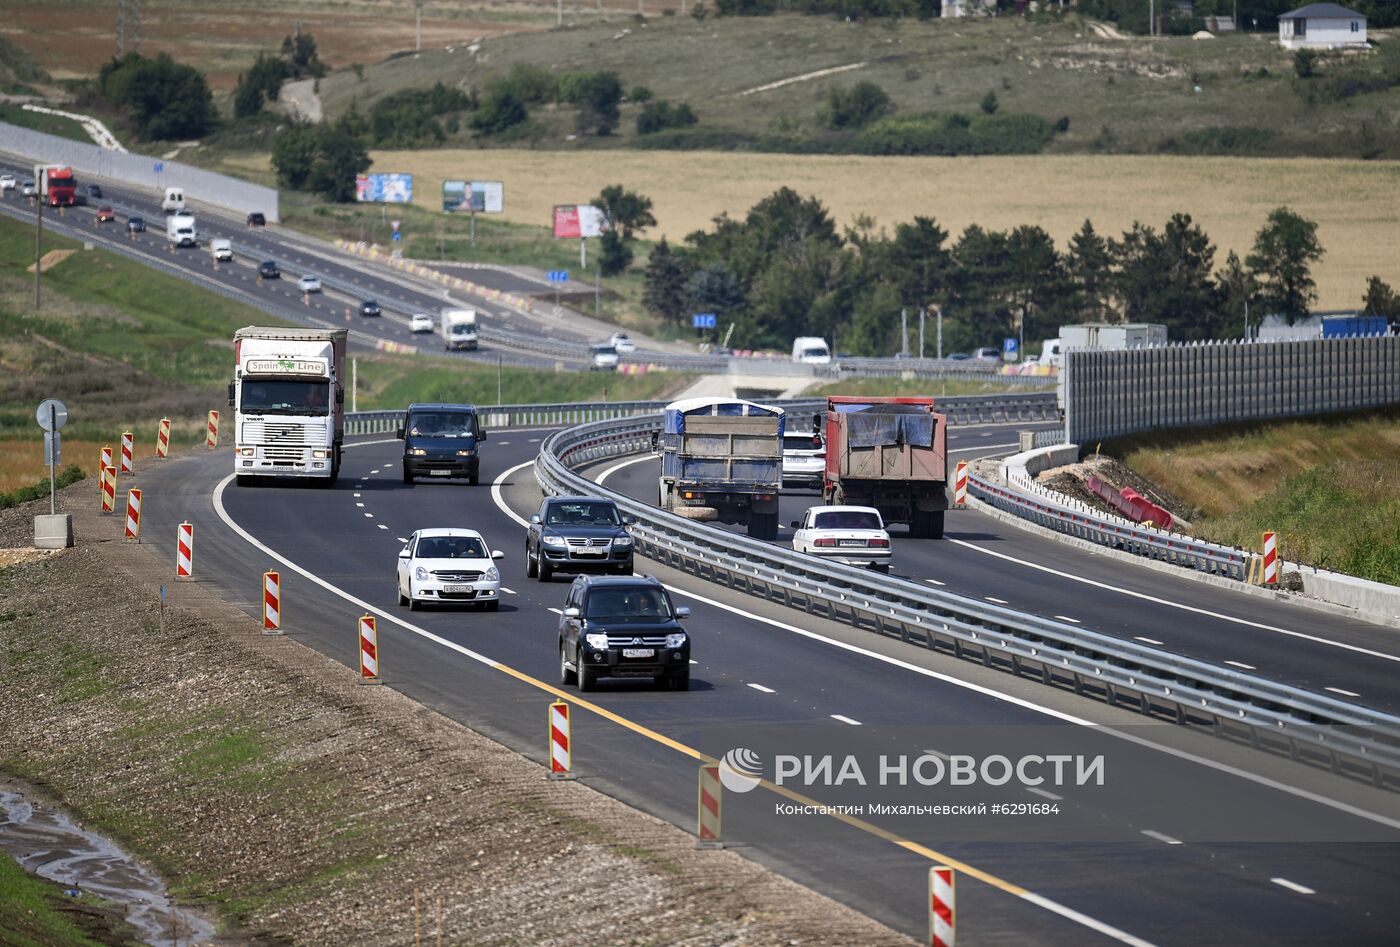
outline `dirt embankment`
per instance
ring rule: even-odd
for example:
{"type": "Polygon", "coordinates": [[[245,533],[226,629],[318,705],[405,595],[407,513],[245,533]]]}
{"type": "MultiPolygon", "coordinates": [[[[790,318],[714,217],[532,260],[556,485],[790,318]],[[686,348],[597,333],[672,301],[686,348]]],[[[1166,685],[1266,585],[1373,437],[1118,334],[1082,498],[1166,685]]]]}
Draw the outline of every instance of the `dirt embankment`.
{"type": "Polygon", "coordinates": [[[1120,490],[1130,487],[1149,500],[1167,510],[1180,522],[1187,525],[1196,513],[1180,500],[1144,478],[1129,467],[1112,457],[1090,454],[1081,462],[1051,469],[1039,475],[1036,480],[1046,487],[1073,498],[1101,512],[1118,516],[1123,514],[1085,485],[1084,481],[1091,475],[1120,490]]]}
{"type": "MultiPolygon", "coordinates": [[[[178,899],[216,908],[240,941],[353,945],[415,943],[414,901],[419,894],[424,942],[435,943],[440,902],[444,942],[482,944],[908,944],[895,932],[727,852],[696,852],[690,835],[577,783],[549,783],[538,765],[386,688],[357,688],[348,670],[290,639],[264,638],[249,618],[201,584],[180,585],[160,624],[157,590],[172,566],[149,549],[119,543],[115,522],[92,514],[93,485],[85,480],[59,497],[74,515],[79,548],[26,559],[0,569],[0,767],[42,784],[83,818],[165,872],[178,899]]],[[[35,503],[0,513],[0,548],[28,545],[35,503]]]]}

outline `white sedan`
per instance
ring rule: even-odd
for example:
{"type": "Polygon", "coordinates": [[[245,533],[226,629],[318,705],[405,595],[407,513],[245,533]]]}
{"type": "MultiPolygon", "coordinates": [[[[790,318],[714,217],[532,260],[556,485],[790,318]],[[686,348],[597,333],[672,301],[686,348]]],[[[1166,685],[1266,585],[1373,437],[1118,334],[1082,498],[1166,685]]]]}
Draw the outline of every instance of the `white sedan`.
{"type": "Polygon", "coordinates": [[[416,313],[410,316],[410,331],[414,333],[431,333],[434,329],[434,322],[431,315],[424,313],[416,313]]]}
{"type": "Polygon", "coordinates": [[[791,523],[795,531],[792,542],[794,550],[822,558],[857,566],[869,566],[884,572],[889,569],[892,553],[890,539],[878,510],[870,507],[850,506],[819,506],[808,509],[802,520],[791,523]]]}
{"type": "Polygon", "coordinates": [[[630,354],[636,352],[636,345],[624,332],[617,332],[612,335],[609,341],[618,354],[630,354]]]}
{"type": "Polygon", "coordinates": [[[14,190],[17,185],[17,180],[15,175],[11,173],[0,174],[0,191],[14,190]]]}
{"type": "Polygon", "coordinates": [[[300,277],[298,281],[298,290],[305,294],[322,292],[322,283],[318,276],[307,274],[300,277]]]}
{"type": "Polygon", "coordinates": [[[505,557],[500,550],[491,551],[479,532],[461,528],[431,528],[415,531],[398,555],[397,578],[398,603],[415,610],[427,603],[482,605],[489,612],[499,608],[500,574],[493,561],[505,557]]]}

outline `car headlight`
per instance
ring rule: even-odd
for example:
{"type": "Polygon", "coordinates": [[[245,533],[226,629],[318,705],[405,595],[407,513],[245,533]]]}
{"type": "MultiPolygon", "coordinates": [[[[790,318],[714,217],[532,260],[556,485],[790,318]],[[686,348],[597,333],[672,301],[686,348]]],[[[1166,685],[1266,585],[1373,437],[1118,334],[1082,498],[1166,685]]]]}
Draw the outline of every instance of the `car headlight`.
{"type": "Polygon", "coordinates": [[[620,537],[613,540],[613,545],[619,547],[629,547],[633,545],[633,539],[630,537],[623,536],[625,537],[620,537]]]}
{"type": "Polygon", "coordinates": [[[602,633],[590,633],[585,636],[585,642],[588,647],[598,650],[605,650],[608,646],[607,635],[602,633]]]}
{"type": "Polygon", "coordinates": [[[671,649],[678,649],[684,646],[687,640],[687,635],[684,633],[673,633],[666,636],[666,648],[671,649]]]}
{"type": "Polygon", "coordinates": [[[471,448],[466,449],[457,450],[456,455],[460,457],[470,457],[475,455],[475,449],[471,448]]]}
{"type": "Polygon", "coordinates": [[[406,452],[410,455],[415,456],[426,456],[428,450],[421,448],[411,448],[406,452]]]}
{"type": "Polygon", "coordinates": [[[483,577],[485,581],[492,582],[499,581],[500,577],[497,567],[491,566],[485,572],[483,577]]]}
{"type": "Polygon", "coordinates": [[[430,578],[430,574],[426,568],[421,566],[415,567],[414,574],[419,581],[426,581],[430,578]]]}
{"type": "Polygon", "coordinates": [[[546,545],[554,547],[561,547],[566,545],[565,541],[562,537],[551,535],[543,535],[540,540],[546,545]]]}

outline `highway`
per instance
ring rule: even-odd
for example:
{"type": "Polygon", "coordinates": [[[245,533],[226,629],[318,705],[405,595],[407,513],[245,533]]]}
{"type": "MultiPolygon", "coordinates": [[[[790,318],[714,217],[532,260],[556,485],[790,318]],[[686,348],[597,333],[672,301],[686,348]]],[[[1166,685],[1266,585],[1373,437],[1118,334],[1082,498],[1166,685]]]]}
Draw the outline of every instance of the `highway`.
{"type": "MultiPolygon", "coordinates": [[[[1391,943],[1400,935],[1400,915],[1392,900],[1400,874],[1400,816],[1394,797],[1274,760],[1236,753],[1230,766],[1255,765],[1264,776],[1227,769],[1209,758],[1217,739],[1184,751],[1175,743],[1185,732],[1167,725],[1156,731],[1170,752],[1153,752],[1153,771],[1175,803],[1085,798],[1063,788],[1069,836],[1090,841],[1017,841],[992,828],[985,839],[926,820],[889,839],[859,826],[835,825],[778,835],[763,830],[759,794],[726,800],[727,816],[755,833],[740,852],[915,936],[923,931],[924,874],[932,858],[955,859],[987,882],[964,875],[958,897],[968,943],[1391,943]],[[1267,845],[1217,825],[1247,822],[1256,813],[1268,813],[1267,845]],[[1322,841],[1292,841],[1289,826],[1314,828],[1322,841]],[[1207,800],[1218,818],[1199,817],[1207,800]]],[[[481,487],[399,482],[397,441],[372,442],[346,450],[346,471],[337,489],[231,486],[226,453],[188,457],[140,474],[146,493],[146,535],[173,559],[174,524],[186,516],[196,523],[196,576],[223,586],[251,614],[264,568],[283,571],[285,618],[295,638],[351,666],[355,617],[367,608],[380,614],[381,653],[387,684],[537,760],[543,759],[544,706],[556,695],[555,623],[565,583],[541,584],[524,578],[522,523],[541,498],[528,468],[545,432],[497,432],[485,446],[481,487]],[[391,571],[402,536],[426,525],[470,525],[505,552],[501,612],[429,611],[412,615],[395,605],[391,571]]],[[[1112,745],[1088,724],[1132,725],[1142,718],[719,589],[669,570],[654,570],[695,613],[687,623],[695,642],[692,692],[663,693],[629,682],[607,682],[584,702],[570,688],[561,692],[575,705],[575,764],[591,785],[678,825],[694,825],[695,752],[722,753],[715,734],[766,728],[924,727],[944,735],[975,725],[1082,735],[1112,745]]]]}

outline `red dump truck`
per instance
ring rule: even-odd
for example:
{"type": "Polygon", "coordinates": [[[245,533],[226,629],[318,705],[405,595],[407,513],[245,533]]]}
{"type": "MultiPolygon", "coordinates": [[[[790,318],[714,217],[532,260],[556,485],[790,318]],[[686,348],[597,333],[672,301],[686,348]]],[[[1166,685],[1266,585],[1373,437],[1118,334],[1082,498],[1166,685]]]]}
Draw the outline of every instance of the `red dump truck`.
{"type": "Polygon", "coordinates": [[[947,491],[946,416],[935,412],[933,398],[909,397],[871,398],[832,396],[827,399],[826,428],[827,453],[823,489],[824,502],[829,505],[855,505],[876,507],[886,523],[907,523],[912,537],[942,538],[944,527],[944,512],[949,506],[947,491]]]}

